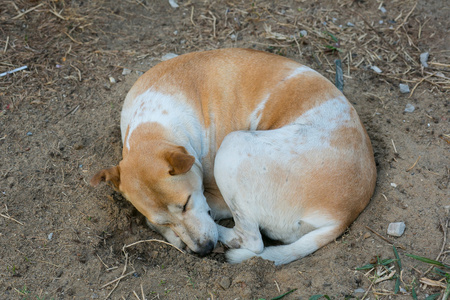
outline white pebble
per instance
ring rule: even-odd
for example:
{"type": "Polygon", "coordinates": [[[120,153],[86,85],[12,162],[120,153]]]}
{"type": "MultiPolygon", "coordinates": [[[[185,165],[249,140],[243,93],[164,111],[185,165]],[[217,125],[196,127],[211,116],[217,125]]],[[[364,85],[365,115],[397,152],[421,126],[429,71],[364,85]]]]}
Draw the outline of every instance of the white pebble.
{"type": "Polygon", "coordinates": [[[408,104],[407,103],[404,111],[410,113],[414,112],[415,108],[414,105],[413,105],[409,103],[408,104]]]}
{"type": "Polygon", "coordinates": [[[387,234],[389,235],[398,237],[402,236],[405,230],[406,226],[404,222],[397,222],[393,223],[390,223],[387,230],[387,234]]]}
{"type": "Polygon", "coordinates": [[[427,62],[429,57],[429,53],[427,52],[420,54],[420,60],[421,64],[425,67],[429,67],[428,66],[427,62]]]}
{"type": "Polygon", "coordinates": [[[383,5],[381,8],[380,6],[380,10],[382,13],[386,13],[387,11],[385,7],[384,9],[383,5]]]}
{"type": "Polygon", "coordinates": [[[172,8],[178,8],[179,6],[175,0],[169,0],[169,4],[170,4],[172,8]]]}
{"type": "Polygon", "coordinates": [[[116,83],[116,82],[115,78],[110,76],[109,79],[110,83],[116,83]]]}
{"type": "Polygon", "coordinates": [[[127,75],[131,73],[131,70],[126,68],[124,68],[122,74],[123,75],[127,75]]]}
{"type": "Polygon", "coordinates": [[[397,187],[397,184],[395,183],[391,183],[390,185],[395,188],[397,187]]]}
{"type": "Polygon", "coordinates": [[[48,234],[48,240],[51,240],[53,235],[53,233],[49,233],[51,234],[48,234]]]}
{"type": "Polygon", "coordinates": [[[377,73],[382,73],[382,70],[376,66],[371,66],[370,68],[377,73]]]}
{"type": "Polygon", "coordinates": [[[401,84],[399,84],[400,92],[403,93],[409,93],[410,91],[408,84],[399,83],[401,84]]]}
{"type": "Polygon", "coordinates": [[[299,32],[301,36],[302,37],[306,37],[308,33],[306,30],[300,30],[300,32],[299,32]]]}
{"type": "Polygon", "coordinates": [[[168,53],[166,54],[163,56],[162,56],[161,60],[164,61],[177,57],[179,55],[172,53],[168,53]]]}

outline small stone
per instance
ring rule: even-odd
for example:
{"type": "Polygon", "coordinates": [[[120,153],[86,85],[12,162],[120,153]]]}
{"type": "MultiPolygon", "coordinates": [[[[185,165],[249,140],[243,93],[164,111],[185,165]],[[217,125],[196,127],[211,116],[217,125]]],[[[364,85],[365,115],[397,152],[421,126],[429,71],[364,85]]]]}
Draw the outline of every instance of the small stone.
{"type": "Polygon", "coordinates": [[[420,60],[421,64],[425,67],[429,67],[428,66],[427,62],[429,57],[429,53],[427,52],[420,54],[420,60]]]}
{"type": "Polygon", "coordinates": [[[141,71],[140,71],[136,71],[136,74],[139,76],[141,76],[145,73],[141,71]]]}
{"type": "Polygon", "coordinates": [[[395,183],[391,183],[390,185],[395,188],[397,187],[397,184],[395,183]]]}
{"type": "Polygon", "coordinates": [[[222,277],[219,281],[219,285],[224,289],[228,289],[230,287],[231,283],[230,279],[227,277],[222,277]]]}
{"type": "Polygon", "coordinates": [[[27,132],[26,136],[27,135],[28,136],[32,136],[34,134],[31,132],[27,132]]]}
{"type": "Polygon", "coordinates": [[[131,70],[126,68],[124,68],[122,74],[123,75],[127,75],[131,73],[131,70]]]}
{"type": "Polygon", "coordinates": [[[162,56],[161,60],[164,61],[177,57],[179,55],[172,53],[168,53],[166,54],[163,56],[162,56]]]}
{"type": "Polygon", "coordinates": [[[382,70],[376,66],[371,66],[370,68],[377,73],[382,73],[382,70]]]}
{"type": "Polygon", "coordinates": [[[51,240],[53,236],[53,233],[49,233],[51,234],[48,234],[48,240],[51,240]]]}
{"type": "Polygon", "coordinates": [[[94,294],[91,295],[91,298],[93,299],[97,299],[100,297],[98,295],[94,293],[94,294]]]}
{"type": "Polygon", "coordinates": [[[415,108],[414,105],[413,105],[409,103],[408,104],[407,103],[404,111],[410,113],[414,112],[415,108]]]}
{"type": "Polygon", "coordinates": [[[444,206],[444,209],[448,215],[449,211],[450,213],[450,205],[446,205],[448,206],[444,206]]]}
{"type": "Polygon", "coordinates": [[[172,8],[178,8],[179,6],[175,0],[169,0],[169,4],[170,4],[172,8]]]}
{"type": "Polygon", "coordinates": [[[362,288],[359,288],[355,289],[354,293],[363,293],[366,291],[362,288]]]}
{"type": "Polygon", "coordinates": [[[351,23],[352,22],[347,22],[347,26],[351,27],[355,27],[355,24],[351,23]]]}
{"type": "Polygon", "coordinates": [[[382,6],[379,8],[382,13],[386,13],[387,11],[385,7],[382,6]]]}
{"type": "Polygon", "coordinates": [[[309,33],[305,30],[300,30],[300,32],[299,32],[301,37],[306,37],[308,34],[309,33]]]}
{"type": "Polygon", "coordinates": [[[371,235],[371,234],[367,232],[368,233],[365,233],[363,237],[364,239],[364,240],[372,236],[371,235]]]}
{"type": "Polygon", "coordinates": [[[109,79],[110,83],[116,83],[116,82],[115,78],[114,78],[110,76],[109,79]]]}
{"type": "Polygon", "coordinates": [[[405,230],[406,226],[404,222],[397,222],[393,223],[390,223],[387,230],[387,234],[389,235],[398,237],[402,236],[405,230]]]}
{"type": "Polygon", "coordinates": [[[399,86],[400,92],[403,93],[409,93],[410,91],[408,84],[404,84],[400,83],[399,86]]]}

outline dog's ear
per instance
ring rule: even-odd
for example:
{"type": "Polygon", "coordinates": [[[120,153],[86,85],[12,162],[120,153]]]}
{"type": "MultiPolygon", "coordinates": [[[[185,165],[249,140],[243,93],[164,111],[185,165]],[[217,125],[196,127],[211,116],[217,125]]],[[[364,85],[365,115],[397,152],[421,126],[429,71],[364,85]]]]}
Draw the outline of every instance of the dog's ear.
{"type": "Polygon", "coordinates": [[[183,174],[189,171],[194,163],[195,162],[195,158],[193,156],[189,155],[185,148],[181,146],[179,146],[175,149],[171,151],[166,154],[166,158],[169,163],[170,167],[169,172],[170,175],[176,175],[183,174]]]}
{"type": "Polygon", "coordinates": [[[103,181],[107,182],[111,182],[116,189],[119,190],[120,178],[120,171],[119,166],[115,166],[107,169],[104,169],[96,173],[92,178],[90,182],[91,185],[95,187],[101,182],[103,181]]]}

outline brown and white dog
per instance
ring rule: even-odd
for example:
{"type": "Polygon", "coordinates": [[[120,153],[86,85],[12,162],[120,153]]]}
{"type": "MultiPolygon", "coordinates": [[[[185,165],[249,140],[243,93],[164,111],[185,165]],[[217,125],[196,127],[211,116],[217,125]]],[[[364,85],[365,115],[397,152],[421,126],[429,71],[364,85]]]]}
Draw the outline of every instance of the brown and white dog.
{"type": "Polygon", "coordinates": [[[335,86],[314,70],[283,57],[258,51],[243,49],[224,49],[182,55],[159,64],[140,77],[126,97],[121,116],[121,128],[123,143],[123,159],[117,166],[98,172],[90,182],[95,186],[102,181],[109,181],[133,204],[168,241],[179,247],[185,246],[202,255],[211,252],[219,240],[232,249],[227,252],[228,261],[237,263],[256,255],[282,265],[304,257],[338,237],[366,206],[374,190],[376,178],[376,169],[370,140],[353,107],[335,86]],[[285,245],[264,247],[261,232],[270,238],[281,241],[285,245]],[[214,220],[233,217],[235,228],[226,228],[216,224],[214,220]]]}

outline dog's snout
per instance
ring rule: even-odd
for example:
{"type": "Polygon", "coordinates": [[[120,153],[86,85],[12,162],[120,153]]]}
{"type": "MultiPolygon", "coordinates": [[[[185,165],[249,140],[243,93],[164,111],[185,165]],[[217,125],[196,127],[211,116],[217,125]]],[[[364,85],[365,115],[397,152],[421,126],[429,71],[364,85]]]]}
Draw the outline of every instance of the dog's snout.
{"type": "Polygon", "coordinates": [[[208,241],[202,245],[201,246],[200,250],[196,252],[201,256],[204,256],[212,252],[212,251],[215,247],[215,243],[212,241],[210,240],[208,241]]]}

